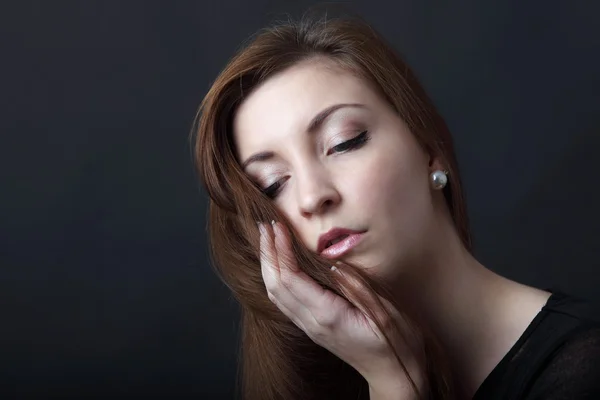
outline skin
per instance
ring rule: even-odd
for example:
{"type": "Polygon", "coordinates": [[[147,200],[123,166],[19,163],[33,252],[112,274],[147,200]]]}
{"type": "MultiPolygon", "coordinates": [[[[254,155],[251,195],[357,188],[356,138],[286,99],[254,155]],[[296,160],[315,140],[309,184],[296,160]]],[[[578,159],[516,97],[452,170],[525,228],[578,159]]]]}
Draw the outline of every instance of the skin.
{"type": "MultiPolygon", "coordinates": [[[[318,237],[333,227],[342,227],[364,231],[363,241],[339,260],[363,264],[368,272],[383,277],[393,285],[398,300],[412,309],[437,335],[448,353],[459,383],[470,396],[513,345],[546,302],[550,293],[503,278],[483,266],[465,250],[454,228],[442,192],[431,188],[429,174],[444,167],[439,159],[423,150],[404,122],[370,85],[326,59],[313,60],[298,64],[270,78],[250,94],[239,107],[234,119],[234,137],[240,162],[259,152],[272,151],[273,156],[265,160],[253,162],[245,168],[246,174],[264,189],[277,182],[281,184],[273,201],[294,227],[307,247],[316,252],[318,237]],[[308,123],[321,111],[336,104],[361,104],[336,110],[314,132],[307,132],[308,123]],[[354,138],[366,130],[370,139],[357,148],[336,152],[335,146],[354,138]]],[[[267,255],[262,262],[265,283],[271,299],[302,329],[309,331],[307,309],[314,313],[326,303],[306,304],[298,299],[324,295],[295,265],[277,261],[277,253],[286,254],[286,232],[264,226],[260,249],[267,255]]],[[[350,362],[370,382],[373,398],[397,398],[398,388],[387,384],[399,370],[383,356],[375,359],[365,356],[350,362]]],[[[334,320],[344,325],[349,339],[362,335],[364,340],[353,343],[349,348],[358,349],[381,345],[379,334],[370,321],[359,320],[357,316],[354,320],[334,320]]],[[[354,356],[345,349],[335,349],[334,353],[346,360],[354,356]]],[[[326,348],[336,342],[320,339],[326,348]]],[[[340,303],[340,310],[351,305],[340,303]]]]}

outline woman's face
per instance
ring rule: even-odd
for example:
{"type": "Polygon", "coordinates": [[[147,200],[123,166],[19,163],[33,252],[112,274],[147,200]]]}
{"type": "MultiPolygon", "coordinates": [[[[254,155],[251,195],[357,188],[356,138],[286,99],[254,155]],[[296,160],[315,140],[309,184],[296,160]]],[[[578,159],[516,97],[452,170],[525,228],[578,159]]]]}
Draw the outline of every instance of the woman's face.
{"type": "Polygon", "coordinates": [[[434,217],[434,193],[429,184],[429,172],[441,168],[420,146],[403,121],[369,84],[331,63],[313,60],[301,63],[270,78],[252,92],[239,107],[234,120],[234,137],[239,159],[249,177],[272,198],[273,203],[290,221],[307,247],[316,253],[319,236],[335,227],[364,231],[361,242],[339,259],[360,263],[379,275],[397,274],[402,265],[413,262],[426,252],[432,237],[434,217]],[[249,158],[258,153],[269,154],[245,165],[249,158]]]}

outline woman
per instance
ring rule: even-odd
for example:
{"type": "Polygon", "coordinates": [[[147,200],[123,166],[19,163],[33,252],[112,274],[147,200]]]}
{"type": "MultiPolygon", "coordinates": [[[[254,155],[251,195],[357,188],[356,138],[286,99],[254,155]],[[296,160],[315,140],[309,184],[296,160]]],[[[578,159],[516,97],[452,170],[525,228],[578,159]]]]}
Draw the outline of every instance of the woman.
{"type": "Polygon", "coordinates": [[[369,26],[353,18],[308,19],[280,24],[260,32],[223,70],[204,99],[199,114],[195,151],[200,176],[210,197],[209,228],[212,257],[220,275],[242,305],[242,387],[244,399],[409,399],[424,398],[533,399],[600,398],[599,371],[600,331],[584,304],[564,294],[522,285],[493,273],[473,258],[464,198],[449,130],[407,66],[369,26]]]}

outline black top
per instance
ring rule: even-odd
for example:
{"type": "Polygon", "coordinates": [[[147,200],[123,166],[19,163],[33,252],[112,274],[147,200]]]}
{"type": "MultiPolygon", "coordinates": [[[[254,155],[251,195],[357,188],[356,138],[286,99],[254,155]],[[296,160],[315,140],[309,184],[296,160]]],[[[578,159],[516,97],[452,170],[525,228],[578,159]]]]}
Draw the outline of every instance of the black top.
{"type": "Polygon", "coordinates": [[[537,400],[557,400],[600,399],[600,311],[589,303],[575,297],[567,295],[559,290],[545,289],[552,293],[546,304],[534,319],[516,343],[486,378],[474,395],[473,400],[514,400],[518,399],[537,400]]]}

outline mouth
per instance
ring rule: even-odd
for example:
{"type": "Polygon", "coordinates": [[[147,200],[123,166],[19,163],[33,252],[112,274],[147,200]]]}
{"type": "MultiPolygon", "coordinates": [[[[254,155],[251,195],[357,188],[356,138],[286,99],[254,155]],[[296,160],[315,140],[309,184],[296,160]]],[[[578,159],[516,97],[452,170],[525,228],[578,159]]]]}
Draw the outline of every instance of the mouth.
{"type": "Polygon", "coordinates": [[[322,249],[321,255],[327,258],[333,259],[342,256],[356,246],[361,240],[363,236],[363,232],[358,233],[344,234],[328,242],[323,250],[322,249]]]}
{"type": "Polygon", "coordinates": [[[328,248],[333,245],[341,241],[350,235],[348,234],[344,234],[335,239],[330,241],[326,244],[325,248],[328,248]]]}

